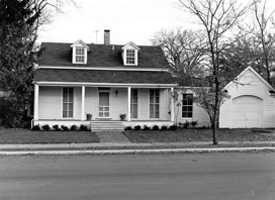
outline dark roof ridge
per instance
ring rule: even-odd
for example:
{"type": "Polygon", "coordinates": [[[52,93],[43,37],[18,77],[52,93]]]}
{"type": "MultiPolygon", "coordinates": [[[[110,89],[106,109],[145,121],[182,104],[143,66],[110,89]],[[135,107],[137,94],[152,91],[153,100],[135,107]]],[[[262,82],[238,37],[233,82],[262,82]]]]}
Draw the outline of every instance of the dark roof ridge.
{"type": "MultiPolygon", "coordinates": [[[[85,44],[89,45],[104,46],[124,46],[128,43],[124,44],[113,44],[107,45],[103,44],[87,43],[85,41],[85,44]]],[[[67,44],[70,45],[74,43],[72,42],[73,43],[65,42],[41,42],[41,44],[65,44],[63,45],[67,44]]],[[[137,43],[137,46],[142,47],[161,47],[158,45],[138,45],[137,43]]]]}

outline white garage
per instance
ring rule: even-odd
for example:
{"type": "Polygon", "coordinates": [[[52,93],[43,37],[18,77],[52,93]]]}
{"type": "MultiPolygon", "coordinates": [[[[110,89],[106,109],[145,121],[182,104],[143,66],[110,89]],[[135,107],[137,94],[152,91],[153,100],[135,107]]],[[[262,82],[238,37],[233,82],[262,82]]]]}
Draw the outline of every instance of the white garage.
{"type": "Polygon", "coordinates": [[[258,128],[263,127],[263,100],[260,98],[254,96],[250,96],[246,95],[245,96],[241,96],[233,99],[232,102],[232,128],[251,128],[253,127],[258,128]]]}
{"type": "Polygon", "coordinates": [[[221,106],[220,111],[219,122],[220,128],[275,128],[275,89],[261,76],[252,68],[248,67],[241,73],[223,89],[227,93],[229,98],[225,100],[221,106]]]}

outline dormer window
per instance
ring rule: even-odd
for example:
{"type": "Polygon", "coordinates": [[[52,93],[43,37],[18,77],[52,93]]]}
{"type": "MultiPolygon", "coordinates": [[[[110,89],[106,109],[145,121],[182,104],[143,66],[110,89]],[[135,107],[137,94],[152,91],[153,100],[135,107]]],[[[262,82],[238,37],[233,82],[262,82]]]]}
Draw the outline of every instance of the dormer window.
{"type": "Polygon", "coordinates": [[[128,50],[130,49],[126,50],[126,64],[134,65],[135,63],[135,50],[128,50]]]}
{"type": "Polygon", "coordinates": [[[140,49],[135,43],[131,42],[128,43],[124,46],[122,48],[122,54],[123,64],[127,66],[127,65],[132,66],[137,66],[138,64],[138,52],[140,49]]]}
{"type": "Polygon", "coordinates": [[[87,60],[89,48],[89,46],[85,44],[82,40],[79,40],[75,42],[75,43],[71,45],[72,49],[72,63],[75,64],[87,64],[87,60]]]}
{"type": "Polygon", "coordinates": [[[81,64],[83,64],[85,61],[85,49],[80,47],[76,47],[75,51],[76,49],[75,56],[75,62],[81,64]]]}

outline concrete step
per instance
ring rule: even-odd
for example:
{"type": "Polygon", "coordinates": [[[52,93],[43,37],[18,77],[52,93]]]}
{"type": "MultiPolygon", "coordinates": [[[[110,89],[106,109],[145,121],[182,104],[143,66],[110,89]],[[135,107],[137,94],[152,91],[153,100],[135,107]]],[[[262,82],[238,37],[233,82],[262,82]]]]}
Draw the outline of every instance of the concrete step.
{"type": "Polygon", "coordinates": [[[92,122],[90,123],[91,127],[91,131],[122,131],[124,130],[124,126],[123,126],[122,122],[116,121],[117,122],[107,121],[98,121],[96,122],[92,122]]]}

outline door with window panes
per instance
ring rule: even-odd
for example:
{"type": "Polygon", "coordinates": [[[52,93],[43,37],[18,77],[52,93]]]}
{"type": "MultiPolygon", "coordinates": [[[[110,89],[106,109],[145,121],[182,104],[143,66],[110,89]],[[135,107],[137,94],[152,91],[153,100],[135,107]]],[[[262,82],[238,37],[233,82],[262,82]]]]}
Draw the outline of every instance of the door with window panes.
{"type": "Polygon", "coordinates": [[[99,91],[99,117],[102,118],[106,117],[110,117],[110,102],[109,98],[110,94],[109,91],[99,91]]]}

